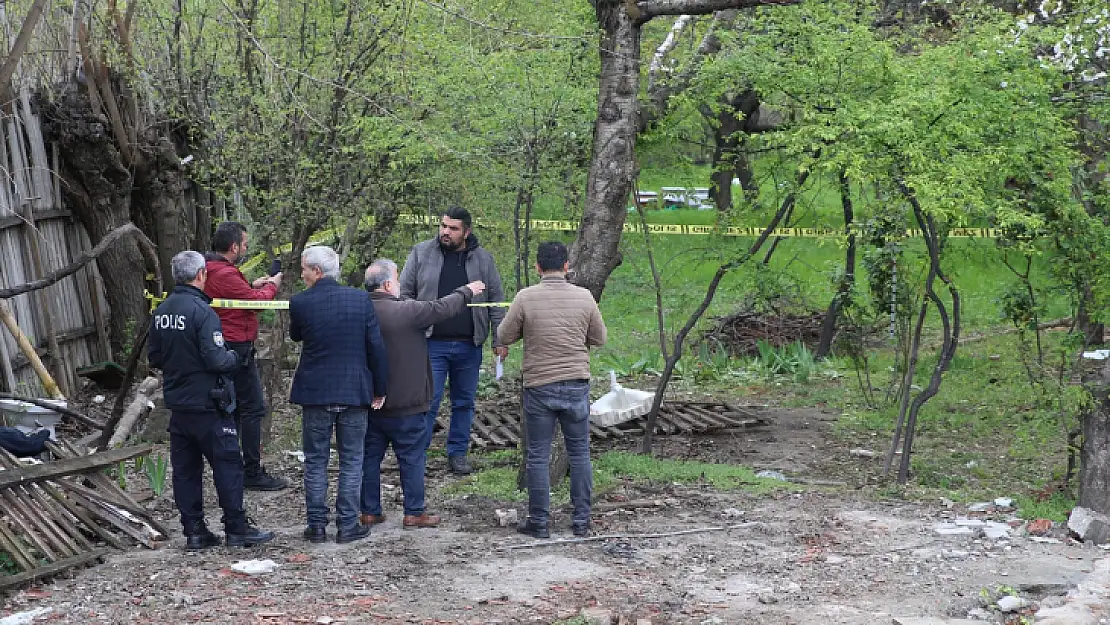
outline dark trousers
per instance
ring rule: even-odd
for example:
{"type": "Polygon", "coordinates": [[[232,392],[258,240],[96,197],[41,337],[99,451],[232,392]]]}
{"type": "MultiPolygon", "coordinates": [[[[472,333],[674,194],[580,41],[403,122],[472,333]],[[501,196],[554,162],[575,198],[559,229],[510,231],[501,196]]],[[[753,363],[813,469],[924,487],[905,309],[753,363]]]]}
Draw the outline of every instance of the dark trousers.
{"type": "Polygon", "coordinates": [[[446,448],[448,456],[467,456],[474,412],[475,400],[483,354],[481,346],[475,346],[470,341],[449,341],[429,339],[427,343],[433,376],[433,397],[426,420],[425,448],[430,447],[436,418],[448,378],[450,382],[449,391],[451,406],[451,415],[446,448]]]}
{"type": "Polygon", "coordinates": [[[378,515],[382,513],[381,497],[380,468],[388,447],[392,445],[398,461],[404,500],[404,514],[419,516],[425,512],[425,483],[424,472],[426,461],[425,434],[425,413],[402,417],[378,417],[371,413],[365,438],[361,500],[361,513],[378,515]]]}
{"type": "Polygon", "coordinates": [[[229,343],[228,347],[238,353],[241,361],[247,363],[232,374],[236,396],[237,406],[234,414],[239,436],[245,474],[248,477],[255,477],[261,473],[261,438],[262,422],[267,410],[261,381],[254,355],[253,343],[229,343]]]}
{"type": "Polygon", "coordinates": [[[339,530],[349,530],[358,524],[359,500],[362,483],[363,454],[367,424],[368,407],[330,406],[304,406],[302,418],[302,448],[305,455],[304,482],[308,526],[326,526],[328,522],[327,495],[331,437],[334,428],[339,458],[339,473],[336,498],[336,525],[339,530]]]}
{"type": "Polygon", "coordinates": [[[233,419],[215,412],[181,412],[173,411],[169,426],[174,496],[186,534],[192,533],[197,524],[204,520],[203,503],[203,463],[206,459],[211,467],[220,506],[223,510],[223,522],[226,533],[244,533],[246,521],[243,500],[243,467],[239,446],[237,430],[233,419]]]}
{"type": "Polygon", "coordinates": [[[570,493],[574,510],[572,520],[574,525],[583,526],[589,523],[591,506],[592,470],[589,452],[589,382],[582,380],[571,380],[524,389],[524,409],[527,431],[526,469],[529,498],[529,520],[540,525],[547,525],[550,505],[550,457],[556,421],[560,424],[564,436],[570,467],[570,493]]]}

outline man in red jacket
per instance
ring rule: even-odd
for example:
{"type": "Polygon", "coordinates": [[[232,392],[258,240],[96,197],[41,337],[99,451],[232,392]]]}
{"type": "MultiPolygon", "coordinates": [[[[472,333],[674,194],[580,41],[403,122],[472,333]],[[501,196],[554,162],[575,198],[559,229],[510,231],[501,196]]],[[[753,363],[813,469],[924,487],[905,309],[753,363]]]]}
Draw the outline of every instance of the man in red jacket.
{"type": "MultiPolygon", "coordinates": [[[[282,490],[288,486],[286,479],[270,476],[261,465],[261,424],[267,408],[255,359],[254,341],[257,337],[259,324],[256,311],[239,309],[217,308],[227,347],[239,354],[240,367],[233,375],[237,406],[234,414],[238,429],[244,465],[244,488],[248,490],[265,491],[282,490]]],[[[243,300],[273,300],[280,286],[282,273],[260,278],[249,284],[237,266],[247,259],[248,239],[246,229],[242,224],[228,221],[218,225],[212,239],[213,252],[206,255],[208,279],[203,291],[210,297],[243,300]]]]}

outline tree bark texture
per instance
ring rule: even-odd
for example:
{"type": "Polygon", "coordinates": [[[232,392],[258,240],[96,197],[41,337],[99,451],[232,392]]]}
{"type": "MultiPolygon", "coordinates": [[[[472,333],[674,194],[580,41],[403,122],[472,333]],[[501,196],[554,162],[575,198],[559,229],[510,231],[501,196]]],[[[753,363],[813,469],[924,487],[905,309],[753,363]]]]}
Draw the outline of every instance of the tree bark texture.
{"type": "Polygon", "coordinates": [[[570,250],[571,263],[576,271],[575,283],[591,291],[595,299],[600,301],[607,278],[622,261],[619,249],[620,238],[626,215],[626,205],[637,170],[634,152],[637,128],[639,84],[640,26],[627,11],[626,4],[618,0],[598,0],[595,4],[598,22],[602,30],[600,52],[601,68],[599,82],[598,113],[595,125],[592,158],[587,180],[586,203],[577,236],[570,250]]]}
{"type": "Polygon", "coordinates": [[[1078,505],[1105,514],[1110,514],[1110,395],[1110,361],[1100,361],[1093,381],[1094,407],[1080,418],[1083,437],[1079,476],[1079,498],[1078,505]]]}
{"type": "MultiPolygon", "coordinates": [[[[92,243],[96,245],[111,231],[131,221],[131,190],[133,183],[132,173],[124,164],[119,150],[114,144],[105,117],[93,112],[87,97],[72,89],[54,101],[42,101],[45,135],[60,147],[60,175],[64,181],[61,187],[68,206],[85,228],[92,243]]],[[[133,239],[126,239],[107,249],[97,259],[111,313],[109,320],[109,339],[113,353],[119,355],[134,332],[136,324],[143,323],[149,306],[144,296],[144,280],[148,269],[138,246],[133,239]]]]}
{"type": "MultiPolygon", "coordinates": [[[[133,93],[108,69],[97,63],[100,81],[86,79],[85,84],[71,85],[53,99],[40,98],[46,138],[59,146],[61,186],[67,205],[85,227],[94,246],[115,228],[132,221],[157,245],[157,264],[163,276],[170,277],[170,260],[177,252],[191,248],[198,230],[210,228],[210,224],[189,224],[189,217],[195,214],[186,199],[187,179],[167,123],[161,123],[143,118],[133,93]],[[102,111],[100,102],[113,103],[108,116],[102,111]]],[[[97,259],[111,313],[108,335],[113,353],[119,358],[136,323],[144,323],[149,309],[143,292],[145,277],[155,267],[145,262],[137,244],[132,239],[111,247],[97,259]]]]}

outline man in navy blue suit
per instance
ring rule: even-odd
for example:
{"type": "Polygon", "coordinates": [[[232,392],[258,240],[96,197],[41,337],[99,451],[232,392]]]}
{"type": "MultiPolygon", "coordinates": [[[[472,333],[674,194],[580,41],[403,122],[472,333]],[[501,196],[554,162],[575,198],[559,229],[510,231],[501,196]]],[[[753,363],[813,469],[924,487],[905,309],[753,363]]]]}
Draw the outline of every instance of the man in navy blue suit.
{"type": "Polygon", "coordinates": [[[303,250],[301,275],[308,288],[290,299],[290,338],[303,344],[300,360],[293,382],[290,401],[303,407],[302,443],[305,456],[304,481],[308,525],[304,533],[305,540],[317,543],[325,541],[328,521],[327,496],[331,435],[334,426],[340,465],[336,506],[337,542],[344,543],[362,539],[369,535],[371,527],[358,523],[364,444],[369,409],[384,405],[388,377],[387,354],[373,306],[365,292],[337,284],[340,266],[335,250],[324,246],[314,246],[303,250]]]}

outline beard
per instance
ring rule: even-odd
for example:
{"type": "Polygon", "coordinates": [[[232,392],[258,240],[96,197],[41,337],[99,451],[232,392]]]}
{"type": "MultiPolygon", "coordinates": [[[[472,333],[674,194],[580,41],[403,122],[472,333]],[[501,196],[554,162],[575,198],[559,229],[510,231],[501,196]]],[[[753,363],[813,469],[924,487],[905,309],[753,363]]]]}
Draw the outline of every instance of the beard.
{"type": "Polygon", "coordinates": [[[461,246],[463,242],[456,243],[447,237],[440,237],[439,242],[442,248],[446,251],[454,251],[458,250],[461,246]]]}

